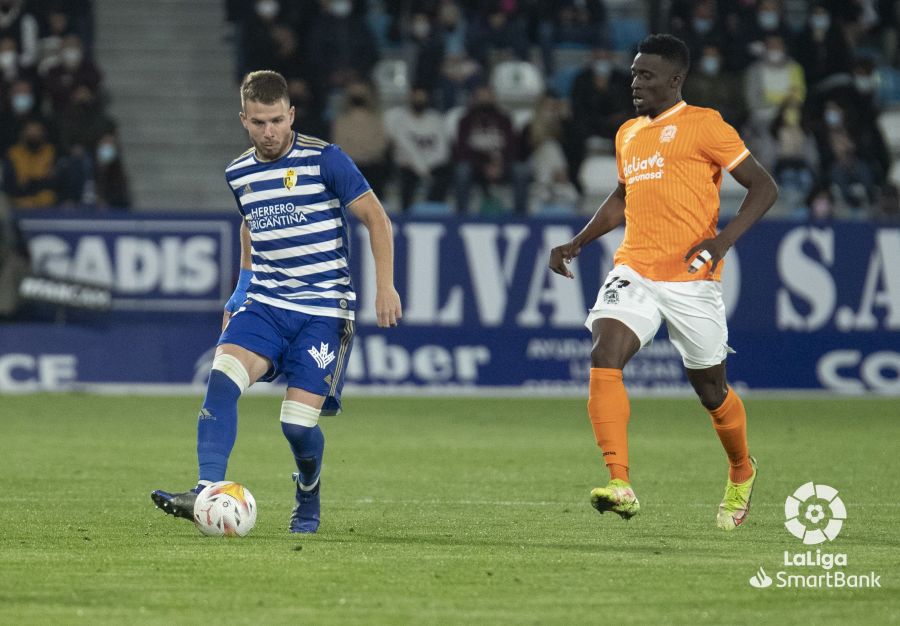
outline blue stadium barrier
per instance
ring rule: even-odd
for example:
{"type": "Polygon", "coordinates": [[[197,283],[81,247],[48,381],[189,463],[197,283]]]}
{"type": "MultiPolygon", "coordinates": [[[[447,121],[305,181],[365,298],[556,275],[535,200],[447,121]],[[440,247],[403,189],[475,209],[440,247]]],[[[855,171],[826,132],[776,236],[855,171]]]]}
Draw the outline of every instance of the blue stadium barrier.
{"type": "MultiPolygon", "coordinates": [[[[356,254],[354,281],[358,294],[357,338],[347,368],[347,382],[372,389],[496,389],[585,394],[590,366],[591,339],[583,324],[623,233],[618,229],[586,248],[570,266],[574,281],[551,274],[547,266],[548,249],[571,238],[587,222],[585,216],[498,220],[394,216],[397,288],[404,302],[404,317],[399,329],[379,329],[373,316],[374,272],[364,227],[355,222],[350,239],[356,254]]],[[[0,392],[93,388],[110,383],[125,391],[139,384],[167,385],[201,383],[207,374],[220,324],[222,307],[231,291],[238,260],[236,219],[231,215],[132,216],[78,219],[70,213],[29,215],[20,222],[29,239],[35,268],[64,280],[105,283],[112,291],[112,309],[72,315],[70,324],[57,324],[52,310],[43,320],[0,324],[0,392]]],[[[729,254],[725,262],[723,287],[733,355],[728,358],[729,379],[740,388],[828,390],[851,394],[900,392],[900,228],[845,221],[821,226],[765,221],[754,226],[729,254]]],[[[635,392],[690,392],[678,353],[662,331],[651,346],[639,353],[625,371],[629,387],[635,392]]]]}

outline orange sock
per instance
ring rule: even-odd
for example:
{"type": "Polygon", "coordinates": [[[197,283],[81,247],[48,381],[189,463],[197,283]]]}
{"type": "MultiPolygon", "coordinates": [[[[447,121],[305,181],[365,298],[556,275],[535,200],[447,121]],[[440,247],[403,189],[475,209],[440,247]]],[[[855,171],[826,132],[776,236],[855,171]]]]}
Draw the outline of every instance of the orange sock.
{"type": "Polygon", "coordinates": [[[735,391],[729,386],[724,402],[716,409],[709,411],[712,418],[713,425],[728,457],[730,466],[729,477],[732,482],[741,483],[749,479],[752,475],[753,471],[750,464],[746,431],[746,414],[743,403],[735,391]]]}
{"type": "Polygon", "coordinates": [[[626,389],[623,382],[622,370],[607,368],[590,368],[590,387],[588,405],[588,412],[598,446],[602,449],[604,460],[609,470],[611,479],[619,479],[629,482],[628,470],[629,464],[628,459],[627,426],[630,415],[630,405],[626,389]]]}

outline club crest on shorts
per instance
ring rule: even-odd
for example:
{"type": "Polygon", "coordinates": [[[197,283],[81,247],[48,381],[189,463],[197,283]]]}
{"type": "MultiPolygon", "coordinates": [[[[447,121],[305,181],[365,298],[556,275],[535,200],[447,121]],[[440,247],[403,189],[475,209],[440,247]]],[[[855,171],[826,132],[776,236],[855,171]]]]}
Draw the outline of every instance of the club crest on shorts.
{"type": "Polygon", "coordinates": [[[318,350],[314,345],[307,351],[313,358],[320,369],[324,369],[335,359],[335,355],[333,351],[329,351],[329,344],[320,341],[320,347],[318,350]]]}
{"type": "Polygon", "coordinates": [[[677,125],[668,125],[663,128],[659,140],[662,143],[671,142],[675,137],[677,130],[677,125]]]}
{"type": "Polygon", "coordinates": [[[297,182],[297,174],[294,169],[290,168],[286,172],[283,180],[285,189],[291,190],[296,184],[297,182]]]}
{"type": "Polygon", "coordinates": [[[610,304],[614,305],[619,303],[619,295],[617,289],[610,289],[605,291],[603,295],[603,302],[606,304],[610,304]]]}

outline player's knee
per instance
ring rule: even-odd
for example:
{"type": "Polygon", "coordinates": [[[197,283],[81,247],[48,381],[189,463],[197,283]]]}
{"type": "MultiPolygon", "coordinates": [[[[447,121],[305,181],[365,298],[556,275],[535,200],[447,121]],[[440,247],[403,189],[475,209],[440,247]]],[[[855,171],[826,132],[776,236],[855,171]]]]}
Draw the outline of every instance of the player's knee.
{"type": "Polygon", "coordinates": [[[619,351],[611,348],[608,343],[598,340],[593,345],[591,352],[591,366],[594,368],[605,368],[622,369],[625,365],[626,358],[619,351]]]}
{"type": "Polygon", "coordinates": [[[720,407],[724,402],[727,391],[727,387],[713,382],[705,383],[699,385],[695,385],[695,390],[702,405],[708,410],[714,410],[720,407]]]}
{"type": "Polygon", "coordinates": [[[249,374],[239,359],[229,354],[217,354],[214,359],[211,370],[220,371],[236,384],[241,394],[250,386],[249,374]]]}
{"type": "Polygon", "coordinates": [[[283,424],[290,424],[310,428],[315,427],[318,423],[321,410],[300,402],[285,400],[282,404],[280,420],[283,424]]]}

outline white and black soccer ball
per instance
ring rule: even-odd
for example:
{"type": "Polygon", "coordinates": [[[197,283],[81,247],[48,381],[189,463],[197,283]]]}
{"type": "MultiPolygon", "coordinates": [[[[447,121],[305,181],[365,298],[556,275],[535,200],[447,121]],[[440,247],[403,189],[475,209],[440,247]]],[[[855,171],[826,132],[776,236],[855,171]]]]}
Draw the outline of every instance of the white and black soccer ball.
{"type": "Polygon", "coordinates": [[[220,481],[209,485],[200,492],[194,504],[194,522],[202,534],[210,536],[246,536],[256,524],[257,509],[254,497],[248,489],[241,484],[230,481],[220,481]]]}

